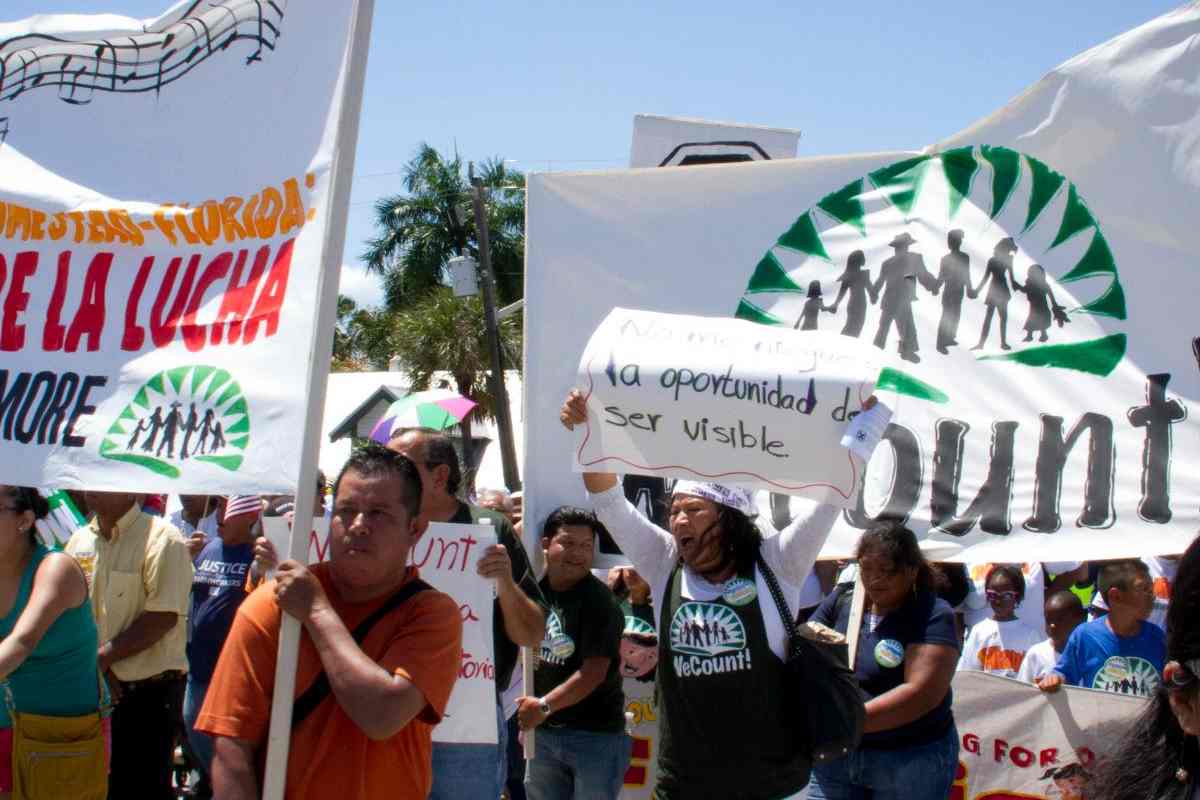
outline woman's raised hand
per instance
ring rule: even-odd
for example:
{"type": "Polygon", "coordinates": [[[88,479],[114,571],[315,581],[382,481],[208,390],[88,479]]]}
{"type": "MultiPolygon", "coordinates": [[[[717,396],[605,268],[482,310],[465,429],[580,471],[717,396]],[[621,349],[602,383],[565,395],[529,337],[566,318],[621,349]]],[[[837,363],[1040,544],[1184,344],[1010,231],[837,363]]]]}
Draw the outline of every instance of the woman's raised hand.
{"type": "Polygon", "coordinates": [[[560,421],[567,430],[573,430],[575,425],[585,423],[587,415],[587,401],[583,394],[577,389],[572,389],[568,394],[560,410],[560,421]]]}

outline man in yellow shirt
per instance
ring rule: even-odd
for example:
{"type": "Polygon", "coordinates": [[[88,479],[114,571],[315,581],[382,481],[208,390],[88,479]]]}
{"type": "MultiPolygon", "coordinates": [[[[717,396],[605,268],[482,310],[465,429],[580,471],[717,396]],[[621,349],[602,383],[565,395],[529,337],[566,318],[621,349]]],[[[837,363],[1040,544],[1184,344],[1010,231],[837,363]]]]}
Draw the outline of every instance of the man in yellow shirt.
{"type": "Polygon", "coordinates": [[[179,720],[186,671],[186,619],[194,571],[187,547],[178,530],[160,518],[142,512],[138,494],[99,492],[86,492],[86,500],[95,517],[71,536],[65,550],[78,560],[87,576],[99,635],[98,664],[109,683],[116,705],[112,718],[113,743],[108,797],[165,800],[173,797],[170,782],[174,734],[179,720]]]}

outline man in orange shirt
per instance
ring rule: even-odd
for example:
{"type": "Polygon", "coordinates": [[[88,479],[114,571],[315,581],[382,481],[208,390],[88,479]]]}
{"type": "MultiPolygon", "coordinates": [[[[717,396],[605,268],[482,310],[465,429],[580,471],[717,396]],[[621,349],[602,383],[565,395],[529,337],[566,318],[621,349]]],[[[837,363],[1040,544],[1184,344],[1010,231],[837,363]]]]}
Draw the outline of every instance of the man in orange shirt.
{"type": "Polygon", "coordinates": [[[441,719],[461,662],[461,618],[455,601],[421,583],[416,569],[407,566],[410,549],[425,530],[418,518],[421,495],[420,475],[410,460],[375,444],[354,453],[334,484],[330,562],[308,568],[289,560],[279,565],[275,580],[260,586],[240,608],[217,665],[196,728],[215,737],[213,779],[215,796],[228,800],[258,798],[274,682],[280,623],[284,612],[302,622],[286,795],[289,800],[363,800],[380,797],[423,800],[431,789],[431,730],[441,719]],[[328,692],[311,689],[325,680],[328,692]]]}

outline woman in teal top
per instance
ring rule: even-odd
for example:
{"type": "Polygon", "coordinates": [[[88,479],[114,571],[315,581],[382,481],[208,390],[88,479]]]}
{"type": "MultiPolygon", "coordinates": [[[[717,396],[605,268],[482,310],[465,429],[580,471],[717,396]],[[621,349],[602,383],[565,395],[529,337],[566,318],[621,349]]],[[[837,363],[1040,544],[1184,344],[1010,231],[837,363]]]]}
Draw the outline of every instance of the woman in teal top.
{"type": "MultiPolygon", "coordinates": [[[[0,682],[7,679],[17,711],[59,716],[76,716],[96,712],[101,702],[97,668],[98,637],[84,574],[73,558],[63,553],[49,551],[37,538],[35,522],[50,511],[47,502],[34,489],[0,485],[0,682]]],[[[6,798],[12,790],[12,733],[10,716],[4,703],[0,702],[0,798],[6,798]]]]}

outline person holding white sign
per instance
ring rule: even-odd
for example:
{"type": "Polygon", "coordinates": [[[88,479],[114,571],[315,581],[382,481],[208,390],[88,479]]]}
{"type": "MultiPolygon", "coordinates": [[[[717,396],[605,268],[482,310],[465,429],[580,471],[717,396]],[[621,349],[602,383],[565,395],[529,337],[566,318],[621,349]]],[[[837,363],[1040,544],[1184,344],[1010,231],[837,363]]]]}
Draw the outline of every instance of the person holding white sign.
{"type": "MultiPolygon", "coordinates": [[[[446,435],[427,429],[402,430],[388,442],[387,448],[412,458],[422,480],[421,518],[425,522],[443,522],[469,524],[491,523],[496,531],[498,543],[485,550],[476,567],[480,576],[495,581],[496,593],[493,618],[496,687],[498,693],[507,689],[517,662],[518,646],[540,646],[545,629],[546,617],[538,584],[526,553],[505,515],[470,505],[457,498],[462,474],[454,445],[446,435]]],[[[498,797],[507,777],[506,728],[499,697],[496,701],[497,745],[436,742],[433,749],[434,784],[430,800],[473,800],[498,797]]]]}
{"type": "Polygon", "coordinates": [[[539,585],[551,609],[534,676],[535,696],[520,697],[517,702],[518,725],[525,731],[537,729],[535,757],[528,764],[524,787],[530,800],[618,800],[633,744],[625,733],[624,698],[619,667],[624,616],[611,590],[591,573],[596,541],[605,529],[592,513],[564,506],[551,513],[543,526],[542,542],[547,570],[539,585]]]}
{"type": "MultiPolygon", "coordinates": [[[[667,532],[651,522],[625,499],[617,474],[584,471],[583,479],[598,517],[651,588],[652,603],[659,613],[660,744],[655,795],[660,800],[707,797],[773,800],[798,792],[808,781],[810,766],[779,700],[784,694],[785,629],[756,561],[760,558],[777,576],[792,614],[799,612],[800,589],[837,516],[838,508],[819,504],[808,518],[799,518],[778,535],[764,539],[751,517],[755,512],[752,493],[742,488],[680,480],[674,485],[667,532]]],[[[583,394],[573,389],[560,410],[560,420],[569,430],[586,422],[589,410],[583,394]]]]}
{"type": "Polygon", "coordinates": [[[290,560],[277,565],[275,579],[259,587],[241,604],[217,664],[196,728],[214,737],[213,794],[222,800],[248,800],[259,797],[263,748],[266,744],[283,613],[299,619],[302,625],[297,670],[285,796],[289,800],[373,800],[382,796],[399,800],[424,800],[431,784],[431,730],[442,718],[461,665],[462,622],[457,602],[421,581],[417,568],[408,566],[409,553],[426,529],[419,517],[421,481],[412,461],[373,443],[353,453],[334,485],[334,509],[330,531],[330,561],[309,568],[290,560]]]}

